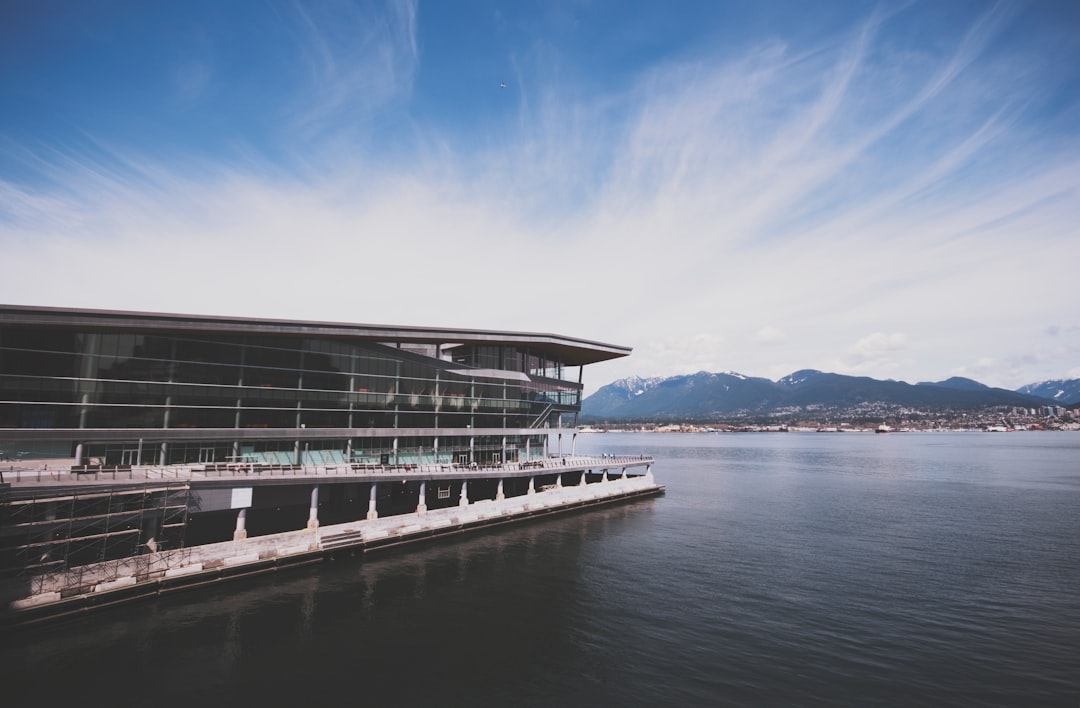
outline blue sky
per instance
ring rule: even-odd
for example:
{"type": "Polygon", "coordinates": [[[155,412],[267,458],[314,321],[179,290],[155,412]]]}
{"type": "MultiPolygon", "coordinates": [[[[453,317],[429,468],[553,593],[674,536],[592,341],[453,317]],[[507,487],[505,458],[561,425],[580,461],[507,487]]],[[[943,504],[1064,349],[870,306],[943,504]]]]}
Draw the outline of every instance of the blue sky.
{"type": "Polygon", "coordinates": [[[646,2],[63,2],[10,0],[0,5],[0,303],[552,332],[635,347],[634,356],[587,370],[588,390],[627,375],[657,376],[727,370],[775,379],[804,367],[913,382],[961,375],[1007,389],[1049,378],[1080,378],[1080,313],[1075,272],[1080,261],[1080,10],[1078,3],[646,2]]]}

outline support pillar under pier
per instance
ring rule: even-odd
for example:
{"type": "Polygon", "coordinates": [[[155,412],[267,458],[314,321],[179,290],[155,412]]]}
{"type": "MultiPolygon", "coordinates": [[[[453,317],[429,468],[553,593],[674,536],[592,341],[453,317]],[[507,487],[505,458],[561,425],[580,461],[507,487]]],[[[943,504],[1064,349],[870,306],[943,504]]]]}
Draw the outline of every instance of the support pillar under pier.
{"type": "Polygon", "coordinates": [[[426,500],[426,481],[421,481],[420,485],[418,507],[417,505],[416,513],[420,514],[427,511],[426,500]]]}
{"type": "Polygon", "coordinates": [[[233,537],[234,541],[247,539],[247,534],[245,526],[246,520],[246,514],[247,508],[240,508],[238,514],[233,537]]]}
{"type": "Polygon", "coordinates": [[[496,500],[501,500],[505,499],[503,480],[499,479],[498,483],[496,496],[496,500]]]}
{"type": "Polygon", "coordinates": [[[528,495],[532,495],[536,493],[535,490],[534,478],[530,476],[529,483],[527,493],[528,495]]]}
{"type": "Polygon", "coordinates": [[[463,480],[461,492],[459,502],[459,506],[463,507],[468,506],[469,502],[467,495],[467,480],[463,480]]]}
{"type": "Polygon", "coordinates": [[[370,491],[369,502],[369,506],[366,519],[371,520],[377,519],[378,515],[376,507],[377,483],[372,483],[370,491]]]}
{"type": "Polygon", "coordinates": [[[317,529],[319,525],[318,516],[318,506],[319,486],[317,485],[312,488],[310,503],[309,518],[307,524],[307,529],[317,529]]]}

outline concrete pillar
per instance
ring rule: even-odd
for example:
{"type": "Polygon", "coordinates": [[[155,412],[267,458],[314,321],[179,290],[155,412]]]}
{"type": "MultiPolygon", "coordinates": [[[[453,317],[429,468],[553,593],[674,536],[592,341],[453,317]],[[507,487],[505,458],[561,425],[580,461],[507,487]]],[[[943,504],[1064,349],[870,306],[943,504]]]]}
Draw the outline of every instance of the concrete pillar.
{"type": "Polygon", "coordinates": [[[627,475],[627,467],[623,467],[622,470],[622,476],[621,474],[622,479],[626,479],[627,475]]]}
{"type": "Polygon", "coordinates": [[[469,503],[467,495],[467,480],[463,480],[461,492],[459,502],[459,506],[464,507],[468,506],[469,503]]]}
{"type": "Polygon", "coordinates": [[[166,466],[168,458],[167,454],[168,450],[168,446],[167,442],[163,441],[160,446],[160,451],[159,466],[166,466]]]}
{"type": "Polygon", "coordinates": [[[376,507],[377,483],[372,483],[370,491],[369,502],[369,508],[367,514],[367,519],[372,520],[377,519],[378,515],[376,507]]]}
{"type": "Polygon", "coordinates": [[[80,465],[84,464],[84,447],[83,443],[79,442],[76,446],[75,453],[75,465],[80,465]]]}
{"type": "Polygon", "coordinates": [[[426,500],[426,481],[421,481],[419,493],[419,499],[416,511],[419,514],[427,511],[426,500]]]}
{"type": "Polygon", "coordinates": [[[496,497],[496,500],[501,500],[505,499],[504,488],[503,480],[501,478],[498,482],[496,497]]]}
{"type": "Polygon", "coordinates": [[[587,483],[586,474],[587,476],[587,470],[582,470],[582,473],[580,482],[580,486],[585,486],[587,483]]]}
{"type": "Polygon", "coordinates": [[[138,438],[138,444],[136,461],[136,465],[140,466],[142,465],[143,447],[144,442],[143,438],[138,438]]]}
{"type": "Polygon", "coordinates": [[[605,483],[609,481],[608,474],[608,470],[606,467],[603,471],[603,473],[602,482],[606,482],[605,483]]]}
{"type": "Polygon", "coordinates": [[[530,476],[529,480],[529,484],[527,494],[532,495],[536,493],[535,491],[534,478],[530,476]]]}
{"type": "Polygon", "coordinates": [[[576,448],[577,432],[573,432],[571,438],[571,456],[574,456],[576,453],[576,448]]]}
{"type": "Polygon", "coordinates": [[[526,440],[526,448],[525,461],[529,461],[531,460],[530,449],[530,440],[528,437],[526,440]]]}
{"type": "Polygon", "coordinates": [[[654,478],[651,469],[651,464],[646,465],[646,472],[645,476],[647,481],[651,484],[654,483],[654,478]]]}
{"type": "Polygon", "coordinates": [[[561,489],[562,487],[562,475],[561,473],[556,476],[556,487],[561,489]]]}
{"type": "Polygon", "coordinates": [[[315,529],[319,527],[318,514],[318,506],[319,486],[315,485],[312,490],[311,495],[309,513],[309,518],[307,524],[307,529],[315,529]]]}
{"type": "Polygon", "coordinates": [[[234,532],[233,540],[243,540],[247,538],[247,534],[245,526],[246,520],[246,514],[247,508],[241,508],[238,512],[235,531],[234,532]]]}

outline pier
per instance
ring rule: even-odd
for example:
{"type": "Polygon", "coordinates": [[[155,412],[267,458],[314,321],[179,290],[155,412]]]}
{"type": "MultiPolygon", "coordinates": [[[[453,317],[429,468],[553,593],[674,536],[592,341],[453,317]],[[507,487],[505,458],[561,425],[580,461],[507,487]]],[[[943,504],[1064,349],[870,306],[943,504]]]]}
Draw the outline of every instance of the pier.
{"type": "Polygon", "coordinates": [[[152,467],[4,470],[7,547],[22,541],[16,556],[28,562],[4,581],[0,625],[25,626],[148,597],[317,562],[334,556],[373,553],[555,514],[663,494],[652,475],[652,457],[559,457],[502,465],[357,465],[283,466],[231,464],[152,467]],[[280,487],[308,498],[308,518],[301,528],[249,536],[247,521],[260,488],[280,487]],[[179,546],[139,543],[133,555],[74,565],[81,537],[146,538],[145,528],[161,530],[171,524],[179,546]],[[320,517],[320,492],[345,484],[367,491],[367,498],[347,521],[320,517]],[[183,543],[185,528],[201,514],[233,519],[231,539],[193,545],[183,543]],[[68,501],[74,511],[82,500],[98,499],[96,518],[58,516],[56,512],[68,501]],[[59,529],[80,527],[82,535],[56,538],[59,529]],[[135,511],[130,504],[136,498],[157,500],[135,511]],[[392,498],[379,490],[390,487],[392,498]],[[26,532],[12,537],[11,530],[26,532]]]}

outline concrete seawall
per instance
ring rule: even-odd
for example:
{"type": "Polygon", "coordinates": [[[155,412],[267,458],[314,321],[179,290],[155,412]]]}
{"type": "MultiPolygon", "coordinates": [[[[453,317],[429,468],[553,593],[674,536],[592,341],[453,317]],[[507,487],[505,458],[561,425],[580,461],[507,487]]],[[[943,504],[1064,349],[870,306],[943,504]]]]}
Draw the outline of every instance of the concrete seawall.
{"type": "Polygon", "coordinates": [[[26,626],[72,616],[95,609],[157,595],[316,562],[340,553],[370,553],[549,515],[662,494],[664,489],[647,476],[612,479],[592,484],[553,488],[532,494],[493,500],[483,500],[460,506],[288,532],[141,555],[117,561],[87,565],[31,578],[0,611],[0,626],[26,626]]]}

